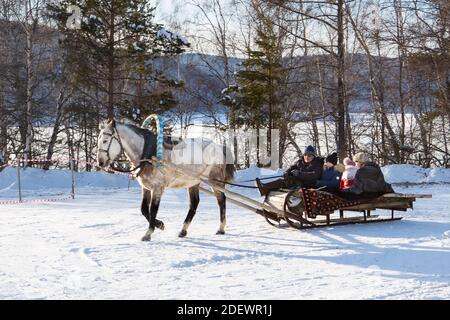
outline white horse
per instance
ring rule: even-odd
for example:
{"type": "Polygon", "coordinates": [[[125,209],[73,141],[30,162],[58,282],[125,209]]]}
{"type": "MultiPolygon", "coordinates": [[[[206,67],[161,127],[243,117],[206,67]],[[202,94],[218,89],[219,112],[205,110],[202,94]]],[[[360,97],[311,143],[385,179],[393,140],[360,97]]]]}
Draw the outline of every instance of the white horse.
{"type": "MultiPolygon", "coordinates": [[[[157,138],[150,130],[140,128],[134,125],[118,123],[113,119],[108,122],[100,124],[100,133],[98,139],[97,164],[104,169],[118,158],[122,151],[134,168],[141,166],[137,179],[142,189],[142,196],[141,211],[149,223],[149,227],[141,241],[149,241],[155,228],[164,229],[164,223],[156,218],[162,194],[166,188],[187,188],[189,193],[190,208],[178,237],[185,237],[189,226],[196,212],[199,202],[199,192],[200,176],[215,182],[217,186],[224,187],[226,183],[232,181],[235,170],[229,149],[213,142],[200,139],[185,139],[172,148],[164,146],[164,161],[159,165],[142,161],[156,156],[157,138]]],[[[220,208],[220,227],[216,234],[224,234],[226,222],[226,198],[224,193],[218,190],[213,190],[220,208]]]]}

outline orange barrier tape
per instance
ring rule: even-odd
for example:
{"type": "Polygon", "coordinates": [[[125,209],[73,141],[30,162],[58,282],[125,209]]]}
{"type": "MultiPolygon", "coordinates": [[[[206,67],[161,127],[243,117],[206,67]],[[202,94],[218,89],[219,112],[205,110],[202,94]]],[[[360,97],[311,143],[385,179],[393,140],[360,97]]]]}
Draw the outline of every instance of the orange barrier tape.
{"type": "Polygon", "coordinates": [[[8,204],[12,205],[28,203],[39,203],[52,202],[63,201],[72,199],[72,196],[67,196],[69,197],[56,198],[36,199],[22,199],[22,201],[16,200],[10,200],[0,201],[0,205],[8,205],[8,204]]]}

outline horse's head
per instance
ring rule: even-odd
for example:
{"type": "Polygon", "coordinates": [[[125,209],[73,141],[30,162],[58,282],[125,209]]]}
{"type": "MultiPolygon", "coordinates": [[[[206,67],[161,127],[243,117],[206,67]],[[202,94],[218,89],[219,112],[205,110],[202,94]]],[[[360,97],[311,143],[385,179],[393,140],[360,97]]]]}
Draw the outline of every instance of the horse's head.
{"type": "Polygon", "coordinates": [[[107,166],[117,159],[122,151],[122,146],[120,138],[117,131],[116,124],[115,120],[109,120],[108,122],[104,122],[99,125],[100,133],[98,139],[97,162],[98,166],[103,168],[107,166]]]}

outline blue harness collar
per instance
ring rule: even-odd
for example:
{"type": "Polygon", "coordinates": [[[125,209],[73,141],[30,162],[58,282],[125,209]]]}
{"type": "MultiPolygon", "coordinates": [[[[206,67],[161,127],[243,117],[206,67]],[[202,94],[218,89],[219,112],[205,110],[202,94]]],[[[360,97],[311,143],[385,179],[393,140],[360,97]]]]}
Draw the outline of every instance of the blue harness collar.
{"type": "MultiPolygon", "coordinates": [[[[161,167],[161,161],[164,160],[164,151],[163,147],[164,131],[164,121],[163,117],[155,114],[152,114],[145,119],[142,125],[142,128],[147,129],[151,126],[153,121],[156,125],[156,157],[158,161],[155,166],[157,168],[161,167]]],[[[144,155],[144,157],[147,156],[151,159],[153,155],[149,154],[151,155],[144,155]]]]}

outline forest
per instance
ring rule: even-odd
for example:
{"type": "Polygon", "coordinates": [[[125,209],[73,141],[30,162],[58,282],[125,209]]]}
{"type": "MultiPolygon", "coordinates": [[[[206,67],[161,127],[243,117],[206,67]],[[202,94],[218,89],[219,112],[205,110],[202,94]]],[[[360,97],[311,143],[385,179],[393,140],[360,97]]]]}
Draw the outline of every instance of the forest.
{"type": "MultiPolygon", "coordinates": [[[[0,165],[14,159],[23,159],[27,165],[46,169],[67,167],[69,158],[78,160],[76,170],[91,170],[95,160],[99,123],[106,119],[127,119],[139,125],[150,114],[161,114],[166,119],[169,132],[185,138],[195,126],[211,128],[220,133],[229,130],[258,130],[270,136],[273,129],[278,130],[280,166],[289,165],[289,154],[300,155],[306,145],[312,144],[322,156],[337,151],[340,160],[357,152],[366,151],[381,165],[407,163],[428,167],[450,167],[450,3],[445,0],[204,0],[172,1],[173,10],[165,14],[158,13],[159,2],[149,0],[0,0],[0,165]],[[50,160],[33,164],[32,159],[50,160]]],[[[237,139],[236,144],[249,143],[244,139],[237,139]]],[[[249,167],[249,159],[242,166],[249,167]]]]}

